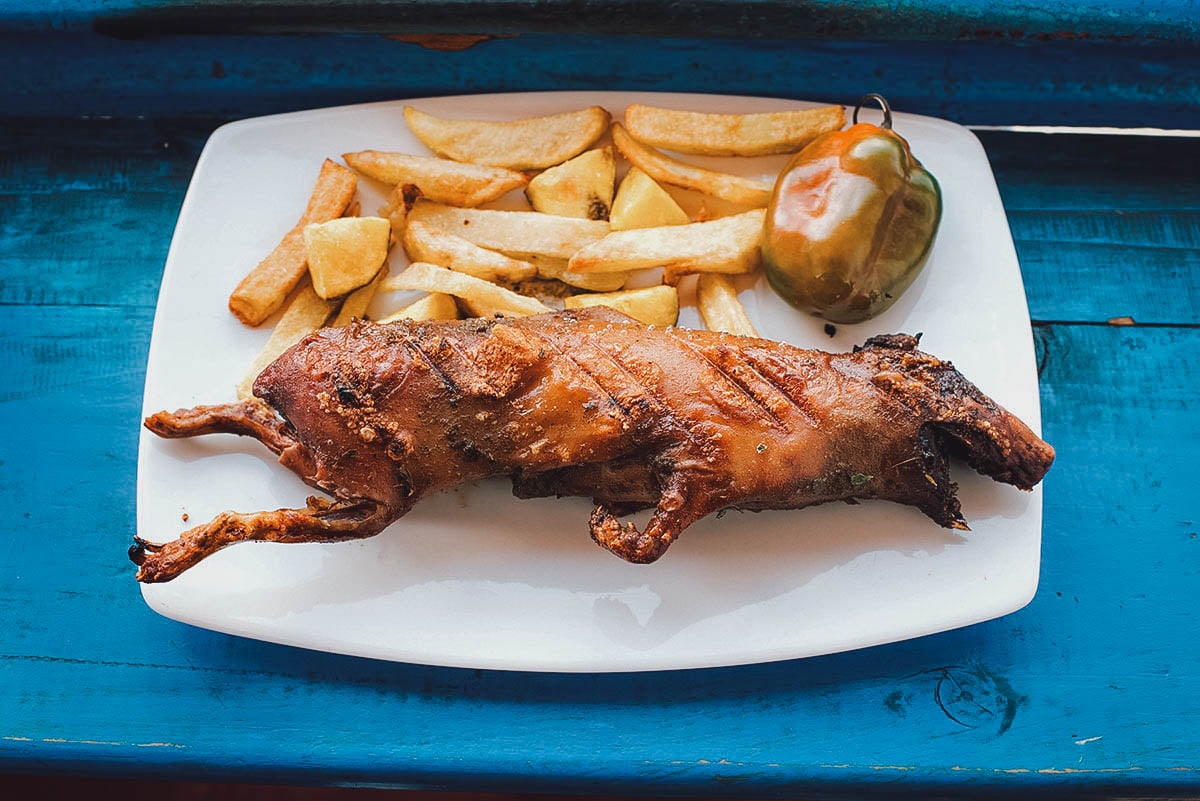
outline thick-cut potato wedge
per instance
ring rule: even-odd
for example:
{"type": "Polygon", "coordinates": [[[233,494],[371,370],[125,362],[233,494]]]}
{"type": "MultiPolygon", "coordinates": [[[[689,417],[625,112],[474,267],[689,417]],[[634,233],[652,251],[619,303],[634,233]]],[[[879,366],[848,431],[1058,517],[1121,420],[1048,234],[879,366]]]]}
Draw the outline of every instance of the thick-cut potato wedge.
{"type": "Polygon", "coordinates": [[[380,217],[344,217],[338,219],[306,226],[304,230],[305,253],[314,290],[321,297],[326,299],[340,297],[371,282],[386,259],[390,243],[391,226],[388,220],[380,217]]]}
{"type": "Polygon", "coordinates": [[[618,230],[686,224],[691,221],[688,215],[671,195],[646,173],[636,167],[631,167],[618,187],[609,219],[612,230],[618,230]]]}
{"type": "Polygon", "coordinates": [[[355,319],[366,319],[367,311],[382,281],[388,274],[388,267],[385,263],[371,282],[347,295],[333,320],[326,325],[330,327],[340,327],[348,324],[355,319]]]}
{"type": "Polygon", "coordinates": [[[844,108],[839,105],[773,112],[740,114],[704,113],[633,104],[626,108],[625,124],[629,134],[638,141],[648,145],[682,153],[715,156],[759,156],[797,152],[818,136],[842,128],[846,121],[844,108]]]}
{"type": "Polygon", "coordinates": [[[258,326],[279,309],[307,271],[303,233],[305,227],[310,224],[323,222],[340,217],[349,205],[357,188],[357,177],[352,171],[328,159],[323,164],[303,215],[270,254],[245,276],[232,293],[228,302],[231,312],[246,325],[258,326]]]}
{"type": "Polygon", "coordinates": [[[765,207],[769,203],[773,188],[773,183],[719,172],[683,162],[670,157],[633,139],[622,125],[614,123],[612,127],[613,141],[619,152],[634,166],[640,169],[658,182],[695,190],[739,205],[751,207],[765,207]]]}
{"type": "Polygon", "coordinates": [[[733,281],[726,275],[717,273],[705,273],[698,277],[696,291],[697,307],[707,329],[744,336],[757,337],[757,332],[738,297],[733,281]]]}
{"type": "Polygon", "coordinates": [[[760,247],[765,210],[757,209],[710,221],[682,225],[614,231],[598,242],[579,251],[568,261],[568,269],[581,273],[637,270],[660,266],[664,268],[665,280],[671,284],[680,276],[692,273],[714,272],[736,274],[751,272],[761,264],[760,247]]]}
{"type": "Polygon", "coordinates": [[[613,200],[616,171],[616,164],[612,147],[603,147],[587,151],[559,165],[549,168],[532,179],[524,191],[535,211],[564,216],[601,220],[608,219],[613,200]]]}
{"type": "Polygon", "coordinates": [[[410,261],[430,263],[468,274],[484,280],[513,283],[531,278],[538,273],[538,268],[530,262],[514,259],[499,252],[483,248],[463,238],[420,220],[410,220],[403,235],[403,245],[410,261]]]}
{"type": "Polygon", "coordinates": [[[678,290],[672,286],[659,285],[655,286],[613,292],[575,295],[564,299],[564,307],[569,310],[601,305],[612,308],[648,325],[672,326],[678,321],[679,303],[678,290]]]}
{"type": "Polygon", "coordinates": [[[548,306],[533,298],[521,295],[487,281],[431,264],[418,262],[411,265],[398,275],[386,279],[381,286],[384,291],[413,290],[444,293],[460,298],[476,307],[486,308],[491,313],[507,316],[524,316],[552,311],[548,306]]]}
{"type": "Polygon", "coordinates": [[[462,209],[424,201],[417,203],[409,213],[409,220],[423,222],[463,238],[481,247],[501,252],[519,259],[548,258],[569,259],[576,251],[603,238],[610,230],[607,221],[597,221],[532,212],[473,209],[462,209]]]}
{"type": "Polygon", "coordinates": [[[518,170],[543,169],[563,162],[584,151],[604,134],[611,118],[608,111],[597,105],[581,110],[540,117],[506,121],[460,120],[440,118],[412,107],[404,107],[405,118],[413,134],[439,156],[459,161],[518,170]]]}
{"type": "Polygon", "coordinates": [[[252,362],[243,380],[238,384],[237,393],[240,400],[252,397],[252,386],[259,373],[289,348],[305,336],[323,325],[336,307],[336,301],[325,300],[318,296],[307,281],[286,308],[265,344],[252,362]]]}
{"type": "Polygon", "coordinates": [[[458,206],[471,207],[496,199],[510,191],[526,186],[529,180],[524,173],[513,170],[459,162],[445,159],[392,152],[368,150],[343,154],[343,159],[355,170],[369,177],[387,184],[398,185],[410,184],[419,188],[422,196],[434,201],[458,206]]]}
{"type": "Polygon", "coordinates": [[[453,320],[458,319],[458,308],[453,296],[447,294],[433,292],[407,306],[380,319],[378,323],[388,323],[400,320],[422,321],[429,320],[453,320]]]}

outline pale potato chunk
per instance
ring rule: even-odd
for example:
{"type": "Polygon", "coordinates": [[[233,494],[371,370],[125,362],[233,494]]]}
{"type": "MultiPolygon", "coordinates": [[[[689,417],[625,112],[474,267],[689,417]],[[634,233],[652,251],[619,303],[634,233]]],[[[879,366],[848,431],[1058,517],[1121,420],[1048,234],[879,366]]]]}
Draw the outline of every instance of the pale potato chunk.
{"type": "Polygon", "coordinates": [[[617,190],[609,219],[612,230],[622,230],[685,224],[690,222],[689,216],[666,190],[642,170],[632,166],[626,174],[617,190]]]}
{"type": "Polygon", "coordinates": [[[340,296],[369,283],[378,272],[386,259],[390,241],[391,226],[387,219],[376,217],[346,217],[322,223],[307,225],[304,230],[305,251],[314,290],[322,298],[328,299],[340,296]]]}
{"type": "Polygon", "coordinates": [[[549,168],[532,179],[526,188],[525,193],[534,210],[551,214],[595,220],[607,220],[613,201],[616,165],[612,147],[604,147],[587,151],[559,165],[549,168]]]}

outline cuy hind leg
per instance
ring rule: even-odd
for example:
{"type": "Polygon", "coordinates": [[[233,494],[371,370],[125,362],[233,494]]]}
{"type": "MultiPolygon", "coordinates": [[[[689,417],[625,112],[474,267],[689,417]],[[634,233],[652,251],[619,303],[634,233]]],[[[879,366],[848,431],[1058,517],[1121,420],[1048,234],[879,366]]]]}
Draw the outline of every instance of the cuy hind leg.
{"type": "Polygon", "coordinates": [[[592,539],[606,549],[629,562],[647,564],[657,560],[688,526],[728,504],[718,499],[718,494],[702,488],[682,471],[670,475],[663,484],[654,512],[644,528],[640,531],[633,522],[622,523],[609,505],[598,504],[590,517],[590,528],[592,539]]]}

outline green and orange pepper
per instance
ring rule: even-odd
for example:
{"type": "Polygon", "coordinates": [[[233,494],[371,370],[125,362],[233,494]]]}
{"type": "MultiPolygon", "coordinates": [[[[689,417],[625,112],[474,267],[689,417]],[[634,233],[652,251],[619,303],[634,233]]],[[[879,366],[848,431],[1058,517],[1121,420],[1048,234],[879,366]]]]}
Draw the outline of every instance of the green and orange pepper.
{"type": "Polygon", "coordinates": [[[891,306],[918,275],[931,248],[943,211],[939,183],[911,153],[908,143],[891,128],[891,112],[882,96],[866,95],[855,110],[852,126],[820,136],[795,156],[779,176],[767,213],[763,241],[764,270],[773,289],[790,304],[834,322],[855,323],[871,318],[891,306]],[[857,122],[859,109],[868,98],[879,102],[885,114],[881,125],[857,122]]]}

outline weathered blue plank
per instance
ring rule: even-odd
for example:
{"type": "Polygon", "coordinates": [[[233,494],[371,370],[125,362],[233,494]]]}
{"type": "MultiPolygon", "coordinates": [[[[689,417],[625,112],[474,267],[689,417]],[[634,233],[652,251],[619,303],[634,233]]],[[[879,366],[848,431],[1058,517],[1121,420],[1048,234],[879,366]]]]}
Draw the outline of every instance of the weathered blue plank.
{"type": "Polygon", "coordinates": [[[502,33],[630,33],[676,35],[825,37],[829,38],[983,40],[1000,38],[1013,40],[1082,39],[1155,42],[1196,41],[1200,38],[1200,8],[1194,0],[1119,0],[991,3],[986,0],[925,0],[921,2],[813,0],[700,0],[686,4],[629,0],[581,0],[572,3],[520,0],[382,0],[368,3],[345,0],[315,4],[284,0],[58,0],[33,4],[16,0],[0,0],[0,25],[27,31],[96,29],[123,37],[197,31],[227,33],[266,32],[502,33]]]}
{"type": "Polygon", "coordinates": [[[0,102],[10,115],[147,115],[210,114],[238,116],[363,101],[444,94],[577,88],[716,92],[766,95],[854,103],[866,90],[886,93],[895,108],[973,124],[1109,125],[1127,127],[1200,128],[1200,50],[1185,44],[1136,45],[1121,41],[1055,40],[1033,44],[1003,40],[906,42],[764,39],[649,38],[642,36],[556,35],[534,34],[486,39],[458,51],[437,50],[381,35],[264,36],[167,36],[127,41],[85,33],[30,35],[0,30],[0,56],[7,78],[0,86],[0,102]]]}

